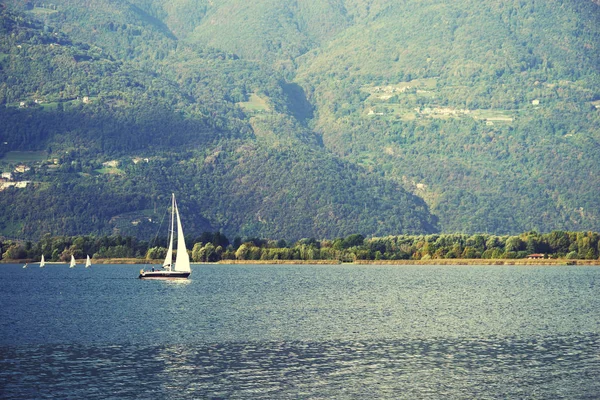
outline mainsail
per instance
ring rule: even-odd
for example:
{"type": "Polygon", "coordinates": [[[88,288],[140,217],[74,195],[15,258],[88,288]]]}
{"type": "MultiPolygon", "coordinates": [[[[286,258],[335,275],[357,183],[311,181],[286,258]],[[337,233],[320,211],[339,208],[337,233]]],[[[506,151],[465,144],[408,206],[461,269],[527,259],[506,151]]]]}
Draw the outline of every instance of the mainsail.
{"type": "Polygon", "coordinates": [[[44,268],[45,266],[45,261],[44,256],[42,253],[40,264],[40,268],[44,268]]]}
{"type": "Polygon", "coordinates": [[[177,218],[177,235],[178,233],[177,242],[177,254],[175,266],[174,270],[180,272],[191,272],[189,257],[185,244],[185,240],[183,231],[178,210],[176,203],[175,203],[175,211],[177,218]]]}

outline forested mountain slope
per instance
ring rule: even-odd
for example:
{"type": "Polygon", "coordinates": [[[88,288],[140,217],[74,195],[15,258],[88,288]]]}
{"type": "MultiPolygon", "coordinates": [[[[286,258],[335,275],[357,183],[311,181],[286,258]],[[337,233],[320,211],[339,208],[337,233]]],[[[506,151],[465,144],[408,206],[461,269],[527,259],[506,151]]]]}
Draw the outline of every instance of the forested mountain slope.
{"type": "Polygon", "coordinates": [[[534,229],[595,228],[599,222],[599,160],[600,120],[596,101],[600,99],[598,32],[600,21],[598,7],[590,2],[547,1],[509,2],[410,2],[391,3],[386,13],[352,27],[327,44],[302,58],[296,79],[309,91],[318,111],[314,129],[322,133],[326,146],[359,164],[385,171],[387,177],[404,182],[427,200],[445,231],[476,231],[507,232],[534,229]]]}
{"type": "Polygon", "coordinates": [[[600,49],[600,7],[592,1],[443,1],[341,0],[313,1],[169,0],[93,1],[58,0],[50,4],[6,0],[1,10],[0,79],[0,107],[3,170],[13,169],[26,150],[41,152],[32,170],[18,176],[33,182],[25,189],[10,188],[0,192],[0,233],[33,238],[47,232],[54,234],[105,233],[115,229],[144,236],[153,235],[160,212],[154,207],[175,190],[191,217],[189,224],[194,231],[221,230],[228,234],[287,238],[343,236],[352,233],[375,235],[445,231],[508,233],[532,231],[600,229],[600,49]]]}
{"type": "MultiPolygon", "coordinates": [[[[175,39],[161,27],[133,18],[124,26],[117,13],[95,14],[94,26],[66,21],[62,26],[73,36],[51,27],[50,20],[62,16],[59,11],[34,8],[31,12],[51,15],[44,25],[27,14],[3,12],[1,95],[5,105],[0,110],[4,160],[29,154],[14,151],[43,151],[41,159],[29,164],[32,170],[17,175],[18,179],[32,181],[26,189],[9,188],[0,193],[1,229],[7,235],[35,237],[45,233],[118,232],[146,237],[155,234],[170,192],[177,192],[190,234],[219,229],[230,235],[255,235],[293,239],[310,236],[329,237],[360,231],[382,234],[392,230],[415,232],[436,231],[436,222],[423,201],[397,185],[344,161],[322,148],[319,138],[294,118],[287,104],[302,107],[301,91],[283,80],[276,71],[219,50],[191,48],[185,45],[173,50],[175,39]],[[134,46],[140,36],[160,38],[147,47],[161,56],[136,57],[137,50],[120,51],[122,46],[134,46]],[[98,37],[113,31],[117,39],[102,43],[86,33],[89,29],[104,30],[98,37]]],[[[66,14],[86,11],[86,6],[65,3],[66,14]]],[[[17,164],[4,161],[12,169],[17,164]]]]}

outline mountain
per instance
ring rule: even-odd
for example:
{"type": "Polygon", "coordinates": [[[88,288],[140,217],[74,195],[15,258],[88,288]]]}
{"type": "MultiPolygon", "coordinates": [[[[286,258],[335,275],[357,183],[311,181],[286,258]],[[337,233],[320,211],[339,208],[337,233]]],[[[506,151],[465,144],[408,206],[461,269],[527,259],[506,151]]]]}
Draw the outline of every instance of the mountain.
{"type": "Polygon", "coordinates": [[[506,233],[529,230],[576,229],[595,229],[599,223],[598,174],[599,115],[597,106],[599,98],[599,9],[593,3],[556,1],[538,2],[391,2],[388,9],[340,34],[323,49],[306,54],[295,78],[312,93],[312,101],[319,111],[314,130],[322,133],[326,147],[360,165],[374,165],[392,179],[414,187],[414,192],[427,200],[443,231],[465,231],[506,233]]]}
{"type": "Polygon", "coordinates": [[[191,234],[218,229],[230,236],[257,236],[288,239],[337,237],[355,233],[378,236],[403,233],[460,232],[514,233],[532,230],[597,230],[600,226],[600,157],[600,7],[594,2],[548,0],[492,1],[293,0],[286,1],[134,0],[58,0],[50,4],[6,0],[0,10],[0,103],[2,168],[7,172],[22,162],[33,168],[16,178],[31,181],[26,188],[6,188],[0,195],[0,234],[36,238],[45,233],[66,234],[121,232],[147,238],[154,234],[171,191],[176,191],[191,234]]]}

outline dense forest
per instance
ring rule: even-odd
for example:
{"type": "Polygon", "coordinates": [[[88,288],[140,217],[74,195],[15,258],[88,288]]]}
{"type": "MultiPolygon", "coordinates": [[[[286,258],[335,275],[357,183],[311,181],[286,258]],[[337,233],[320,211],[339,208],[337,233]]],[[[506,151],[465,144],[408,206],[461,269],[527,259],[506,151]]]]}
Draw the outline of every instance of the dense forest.
{"type": "MultiPolygon", "coordinates": [[[[289,244],[284,240],[273,240],[236,237],[232,242],[220,232],[205,232],[198,237],[185,239],[194,246],[188,251],[193,262],[214,262],[232,260],[273,260],[284,261],[301,260],[306,261],[333,260],[341,262],[354,262],[360,260],[425,260],[448,259],[521,259],[533,254],[546,258],[597,260],[600,256],[600,235],[596,232],[576,232],[554,231],[548,234],[529,232],[514,236],[501,236],[485,234],[466,235],[462,234],[407,235],[366,238],[358,233],[332,240],[317,240],[313,238],[305,238],[289,244]]],[[[73,256],[79,260],[89,255],[94,259],[135,258],[148,261],[165,259],[167,239],[155,237],[152,241],[141,241],[133,237],[117,235],[107,236],[95,236],[55,237],[46,234],[38,243],[8,241],[0,242],[0,254],[3,260],[39,260],[43,254],[46,261],[67,262],[73,256]]]]}
{"type": "Polygon", "coordinates": [[[388,0],[287,1],[129,0],[57,0],[53,2],[3,0],[0,9],[0,170],[11,175],[0,182],[0,236],[36,241],[45,236],[113,235],[149,240],[157,231],[171,192],[176,192],[188,234],[219,230],[229,236],[280,238],[293,242],[305,237],[344,237],[360,231],[368,237],[456,232],[510,235],[531,231],[597,231],[600,226],[600,49],[600,6],[590,1],[396,1],[388,0]]]}

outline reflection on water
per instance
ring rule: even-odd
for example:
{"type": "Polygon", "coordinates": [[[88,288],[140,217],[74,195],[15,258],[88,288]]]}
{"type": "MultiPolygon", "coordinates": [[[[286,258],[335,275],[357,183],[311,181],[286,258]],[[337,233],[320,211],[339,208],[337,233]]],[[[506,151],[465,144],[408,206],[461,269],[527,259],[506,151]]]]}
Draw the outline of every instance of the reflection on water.
{"type": "Polygon", "coordinates": [[[479,398],[511,398],[594,399],[600,391],[600,338],[596,335],[556,338],[538,338],[526,340],[489,338],[490,339],[379,341],[325,342],[261,342],[172,345],[63,346],[51,345],[3,349],[0,359],[0,386],[3,398],[167,398],[237,398],[260,399],[285,398],[376,398],[399,399],[430,398],[466,399],[479,398]]]}
{"type": "Polygon", "coordinates": [[[192,279],[183,282],[138,280],[136,266],[96,266],[91,270],[52,266],[42,269],[23,269],[19,266],[0,266],[0,397],[4,399],[73,398],[124,398],[365,399],[369,398],[400,399],[442,398],[449,399],[519,398],[596,399],[600,390],[600,268],[299,266],[193,266],[192,279]]]}

